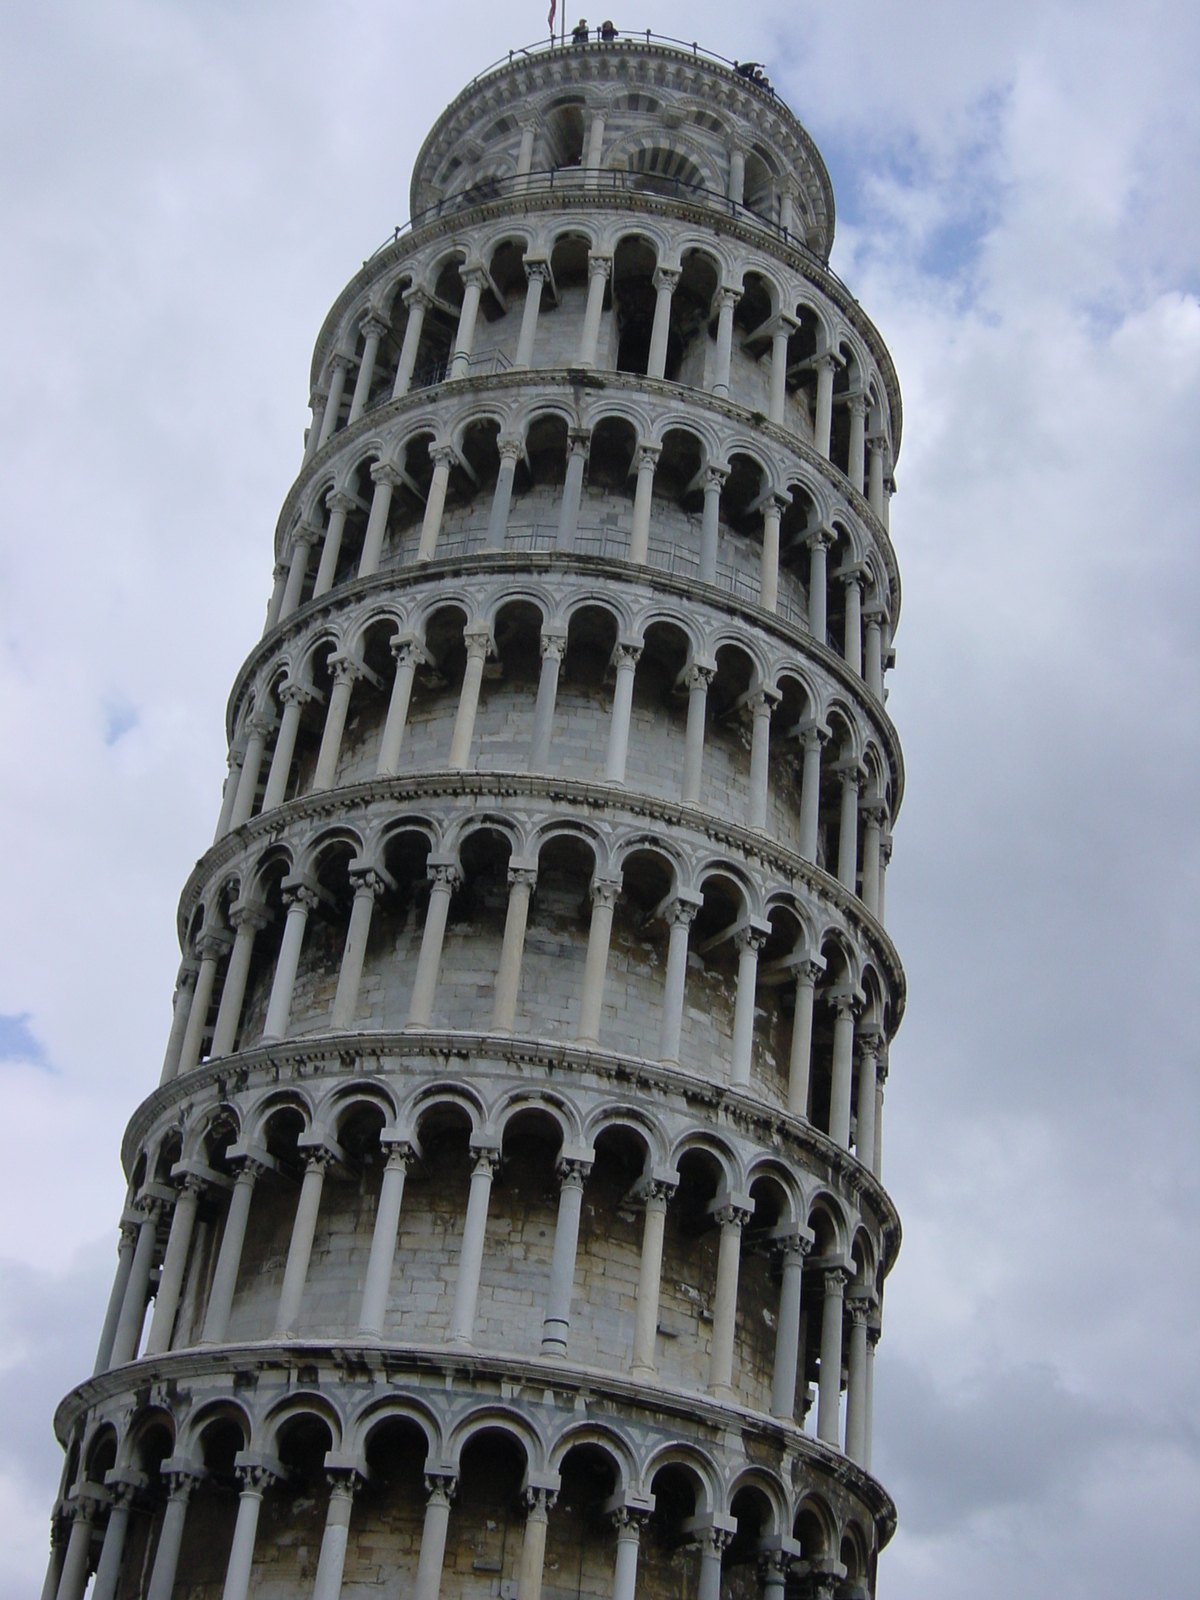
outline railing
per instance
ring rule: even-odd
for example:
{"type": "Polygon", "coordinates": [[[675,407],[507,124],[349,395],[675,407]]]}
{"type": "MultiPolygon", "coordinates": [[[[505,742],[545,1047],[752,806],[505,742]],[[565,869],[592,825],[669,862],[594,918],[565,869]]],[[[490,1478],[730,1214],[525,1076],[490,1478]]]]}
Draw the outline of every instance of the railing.
{"type": "MultiPolygon", "coordinates": [[[[761,579],[758,563],[750,550],[743,551],[729,539],[721,542],[714,583],[746,604],[758,606],[761,579]]],[[[569,554],[623,561],[629,560],[630,530],[609,526],[577,526],[569,554]]],[[[656,570],[696,581],[699,570],[699,538],[693,543],[677,540],[651,540],[648,549],[648,565],[656,570]]],[[[509,523],[504,544],[505,553],[549,553],[557,550],[558,523],[509,523]]],[[[475,526],[463,529],[445,528],[437,541],[436,558],[453,559],[478,554],[486,548],[486,528],[475,526]]],[[[786,568],[779,573],[776,615],[806,630],[808,626],[807,601],[801,584],[786,568]]],[[[415,563],[420,530],[416,527],[403,537],[398,554],[404,567],[415,563]]]]}
{"type": "Polygon", "coordinates": [[[434,203],[395,229],[364,262],[364,267],[404,236],[431,222],[504,198],[556,193],[568,194],[585,193],[591,199],[601,198],[606,193],[636,193],[698,204],[761,229],[807,258],[854,299],[847,285],[806,242],[771,218],[719,192],[678,177],[628,170],[569,166],[504,177],[491,177],[434,203]]]}

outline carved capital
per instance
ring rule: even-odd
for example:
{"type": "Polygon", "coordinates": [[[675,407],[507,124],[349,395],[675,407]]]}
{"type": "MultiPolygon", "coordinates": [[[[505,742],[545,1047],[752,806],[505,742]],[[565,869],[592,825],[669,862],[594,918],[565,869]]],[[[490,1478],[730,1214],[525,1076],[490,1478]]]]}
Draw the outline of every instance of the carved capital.
{"type": "Polygon", "coordinates": [[[588,264],[589,277],[601,277],[606,280],[611,276],[613,261],[611,256],[593,254],[589,253],[588,264]]]}

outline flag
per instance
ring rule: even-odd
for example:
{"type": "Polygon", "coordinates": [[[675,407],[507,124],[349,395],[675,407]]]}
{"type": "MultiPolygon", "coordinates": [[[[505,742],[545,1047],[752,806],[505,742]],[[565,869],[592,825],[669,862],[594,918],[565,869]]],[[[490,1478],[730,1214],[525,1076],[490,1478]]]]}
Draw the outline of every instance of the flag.
{"type": "Polygon", "coordinates": [[[551,36],[553,37],[557,0],[550,0],[548,20],[551,36]]]}

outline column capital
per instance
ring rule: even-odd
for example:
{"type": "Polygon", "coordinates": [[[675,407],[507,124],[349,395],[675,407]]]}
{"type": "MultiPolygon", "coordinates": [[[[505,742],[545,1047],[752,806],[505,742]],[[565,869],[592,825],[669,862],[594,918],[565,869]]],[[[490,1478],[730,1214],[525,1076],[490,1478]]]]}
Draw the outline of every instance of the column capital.
{"type": "Polygon", "coordinates": [[[459,270],[459,276],[465,286],[477,287],[481,290],[489,285],[489,277],[486,265],[481,262],[473,262],[462,265],[459,270]]]}
{"type": "Polygon", "coordinates": [[[863,1005],[863,998],[861,994],[847,988],[837,988],[828,993],[826,997],[835,1008],[839,1015],[855,1017],[861,1012],[863,1005]]]}
{"type": "Polygon", "coordinates": [[[643,466],[648,465],[655,467],[662,453],[662,444],[647,441],[638,443],[635,450],[633,464],[636,471],[640,471],[643,466]]]}
{"type": "Polygon", "coordinates": [[[332,1493],[351,1498],[371,1475],[366,1462],[360,1458],[342,1455],[329,1451],[324,1458],[324,1470],[332,1493]]]}
{"type": "Polygon", "coordinates": [[[864,1026],[857,1030],[855,1042],[856,1054],[862,1059],[870,1058],[875,1060],[881,1047],[882,1037],[882,1031],[876,1026],[864,1026]]]}
{"type": "Polygon", "coordinates": [[[772,932],[770,923],[764,919],[749,917],[733,934],[734,945],[740,951],[751,949],[757,953],[762,950],[772,932]]]}
{"type": "Polygon", "coordinates": [[[677,1175],[663,1176],[651,1178],[636,1186],[646,1208],[658,1207],[665,1211],[670,1200],[676,1191],[679,1181],[677,1175]]]}
{"type": "Polygon", "coordinates": [[[766,685],[761,685],[748,693],[745,702],[753,714],[772,709],[782,701],[782,690],[766,685]]]}
{"type": "Polygon", "coordinates": [[[264,740],[269,737],[276,725],[276,717],[271,709],[264,707],[255,711],[247,720],[245,724],[245,730],[248,736],[256,736],[264,740]]]}
{"type": "Polygon", "coordinates": [[[436,468],[450,463],[456,459],[455,451],[451,445],[446,443],[441,443],[431,446],[428,453],[436,468]]]}
{"type": "Polygon", "coordinates": [[[703,687],[707,692],[717,673],[717,665],[714,661],[700,660],[694,660],[685,667],[682,677],[684,684],[689,690],[696,687],[703,687]]]}
{"type": "Polygon", "coordinates": [[[341,512],[347,514],[357,506],[357,498],[343,489],[335,489],[326,496],[326,505],[330,512],[341,512]]]}
{"type": "Polygon", "coordinates": [[[522,858],[515,860],[511,859],[507,871],[507,881],[510,888],[520,885],[526,887],[532,892],[536,887],[538,872],[538,866],[536,861],[529,861],[522,858]]]}
{"type": "Polygon", "coordinates": [[[434,303],[434,298],[428,289],[420,285],[413,285],[403,291],[401,297],[404,304],[410,311],[419,305],[423,311],[430,309],[434,303]]]}
{"type": "Polygon", "coordinates": [[[335,684],[348,682],[352,684],[368,674],[364,663],[351,655],[338,653],[332,656],[329,663],[332,667],[335,684]]]}
{"type": "Polygon", "coordinates": [[[424,1484],[429,1502],[449,1507],[457,1493],[459,1480],[456,1472],[449,1468],[426,1470],[424,1477],[424,1484]]]}
{"type": "Polygon", "coordinates": [[[532,1485],[526,1486],[523,1492],[523,1499],[527,1509],[527,1519],[545,1520],[549,1512],[557,1502],[558,1491],[549,1487],[532,1485]]]}
{"type": "Polygon", "coordinates": [[[492,653],[493,644],[491,628],[485,621],[478,621],[465,628],[463,635],[469,656],[485,659],[492,653]]]}
{"type": "Polygon", "coordinates": [[[702,480],[705,490],[712,488],[722,489],[730,474],[730,467],[711,464],[703,468],[702,480]]]}
{"type": "Polygon", "coordinates": [[[234,1463],[235,1473],[243,1494],[254,1494],[261,1496],[271,1483],[287,1477],[287,1470],[278,1459],[264,1455],[252,1455],[243,1451],[236,1454],[234,1463]]]}
{"type": "Polygon", "coordinates": [[[551,269],[549,260],[545,257],[531,257],[527,254],[523,262],[523,267],[527,282],[538,281],[543,285],[551,280],[551,269]]]}
{"type": "Polygon", "coordinates": [[[194,1491],[208,1476],[206,1469],[201,1465],[179,1457],[171,1457],[161,1463],[159,1469],[160,1475],[166,1482],[169,1499],[186,1502],[194,1491]]]}
{"type": "Polygon", "coordinates": [[[816,1237],[807,1229],[786,1234],[778,1241],[784,1261],[802,1264],[813,1248],[816,1237]]]}
{"type": "Polygon", "coordinates": [[[843,1263],[836,1263],[829,1265],[825,1265],[822,1269],[824,1288],[827,1295],[832,1293],[835,1297],[842,1298],[847,1284],[852,1281],[854,1275],[848,1266],[843,1263]]]}
{"type": "Polygon", "coordinates": [[[614,906],[622,891],[623,885],[622,875],[609,873],[595,873],[591,881],[590,888],[590,896],[594,906],[609,908],[614,906]]]}
{"type": "Polygon", "coordinates": [[[392,464],[384,461],[376,461],[369,467],[369,476],[375,485],[385,484],[394,489],[400,487],[404,481],[402,472],[392,464]]]}
{"type": "Polygon", "coordinates": [[[272,913],[264,903],[254,900],[238,901],[229,908],[228,919],[235,930],[240,931],[243,926],[250,928],[256,932],[267,926],[272,919],[272,913]]]}
{"type": "Polygon", "coordinates": [[[723,284],[717,289],[716,298],[721,306],[736,306],[742,297],[743,290],[740,286],[723,284]]]}
{"type": "Polygon", "coordinates": [[[434,887],[446,887],[452,894],[462,882],[462,872],[456,861],[443,859],[427,861],[427,879],[434,887]]]}
{"type": "Polygon", "coordinates": [[[837,762],[832,769],[833,773],[838,777],[844,788],[853,788],[856,792],[866,774],[862,764],[856,758],[837,762]]]}
{"type": "Polygon", "coordinates": [[[714,1203],[709,1215],[723,1230],[730,1229],[740,1233],[753,1214],[753,1206],[730,1197],[714,1203]]]}
{"type": "Polygon", "coordinates": [[[804,531],[801,536],[800,542],[806,545],[812,550],[819,548],[827,550],[835,544],[836,536],[830,528],[822,524],[804,531]]]}
{"type": "Polygon", "coordinates": [[[355,894],[369,895],[372,901],[377,900],[387,887],[394,887],[394,882],[380,866],[352,863],[348,870],[348,875],[355,894]]]}
{"type": "Polygon", "coordinates": [[[352,364],[352,358],[344,352],[337,352],[331,358],[329,364],[329,369],[332,374],[340,369],[343,373],[347,371],[352,364]]]}
{"type": "Polygon", "coordinates": [[[652,1507],[635,1505],[626,1503],[612,1508],[607,1512],[608,1520],[617,1532],[618,1542],[626,1539],[639,1541],[652,1516],[652,1507]]]}
{"type": "Polygon", "coordinates": [[[515,463],[525,455],[525,443],[522,436],[511,434],[501,434],[497,440],[497,447],[501,460],[510,460],[515,463]]]}
{"type": "Polygon", "coordinates": [[[678,268],[660,266],[655,269],[653,276],[653,283],[656,290],[666,289],[673,293],[678,284],[682,271],[678,268]]]}
{"type": "Polygon", "coordinates": [[[644,646],[639,642],[632,640],[623,640],[619,639],[613,649],[611,660],[619,672],[623,667],[636,668],[644,646]]]}
{"type": "Polygon", "coordinates": [[[390,322],[378,312],[372,312],[360,325],[360,330],[365,339],[373,337],[380,339],[390,330],[390,322]]]}
{"type": "Polygon", "coordinates": [[[502,1151],[498,1145],[483,1145],[473,1146],[473,1163],[472,1167],[473,1175],[477,1173],[493,1176],[501,1163],[502,1151]]]}
{"type": "Polygon", "coordinates": [[[703,896],[695,891],[680,889],[663,904],[662,914],[670,926],[681,925],[690,926],[703,905],[703,896]]]}
{"type": "Polygon", "coordinates": [[[284,879],[281,885],[281,894],[284,905],[289,911],[294,907],[302,907],[308,915],[315,911],[321,900],[321,895],[316,884],[307,879],[284,879]]]}
{"type": "Polygon", "coordinates": [[[285,704],[295,704],[302,707],[306,704],[318,698],[317,692],[313,686],[305,684],[301,681],[289,678],[278,690],[278,698],[285,704]]]}
{"type": "Polygon", "coordinates": [[[543,658],[551,654],[560,662],[565,652],[567,643],[567,630],[563,625],[545,624],[541,630],[539,645],[540,653],[543,658]]]}
{"type": "Polygon", "coordinates": [[[859,809],[866,822],[882,828],[887,820],[888,814],[886,802],[877,797],[860,800],[859,809]]]}
{"type": "Polygon", "coordinates": [[[795,962],[795,975],[798,983],[804,983],[814,987],[826,970],[826,965],[819,956],[810,955],[806,954],[795,962]]]}
{"type": "Polygon", "coordinates": [[[390,642],[390,649],[398,665],[420,665],[428,659],[426,649],[419,639],[410,634],[396,634],[390,642]]]}
{"type": "Polygon", "coordinates": [[[846,1311],[853,1325],[858,1326],[867,1326],[871,1312],[873,1308],[871,1298],[866,1294],[853,1294],[846,1297],[846,1311]]]}
{"type": "Polygon", "coordinates": [[[611,255],[596,254],[589,252],[588,263],[589,277],[602,277],[606,280],[610,277],[613,266],[613,259],[611,255]]]}
{"type": "Polygon", "coordinates": [[[305,520],[299,524],[292,534],[292,549],[305,545],[310,548],[321,539],[323,531],[305,520]]]}
{"type": "Polygon", "coordinates": [[[581,455],[586,458],[590,450],[591,430],[586,428],[577,427],[569,429],[568,433],[569,455],[581,455]]]}
{"type": "Polygon", "coordinates": [[[219,960],[230,948],[232,940],[228,930],[220,928],[212,928],[204,930],[197,942],[196,948],[202,960],[219,960]]]}
{"type": "Polygon", "coordinates": [[[593,1164],[591,1160],[576,1156],[564,1157],[560,1155],[555,1168],[561,1189],[573,1188],[582,1191],[593,1164]]]}

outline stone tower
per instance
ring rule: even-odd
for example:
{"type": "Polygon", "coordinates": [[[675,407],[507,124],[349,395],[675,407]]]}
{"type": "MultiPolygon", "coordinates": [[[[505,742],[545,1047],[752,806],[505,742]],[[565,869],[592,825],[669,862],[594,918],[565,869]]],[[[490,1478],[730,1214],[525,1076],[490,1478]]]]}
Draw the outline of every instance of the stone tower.
{"type": "Polygon", "coordinates": [[[901,593],[887,524],[901,403],[889,354],[857,302],[828,267],[835,203],[814,143],[760,75],[684,46],[606,31],[516,54],[471,82],[429,133],[412,175],[411,216],[339,295],[316,341],[308,445],[279,517],[267,624],[228,701],[229,773],[215,839],[184,886],[177,921],[183,955],[162,1079],[128,1124],[118,1268],[93,1375],[61,1402],[54,1425],[66,1453],[45,1600],[123,1600],[317,1596],[317,1600],[640,1600],[868,1596],[896,1512],[871,1470],[872,1362],[900,1221],[880,1181],[882,1088],[905,981],[884,925],[884,875],[904,776],[883,690],[901,593]]]}

